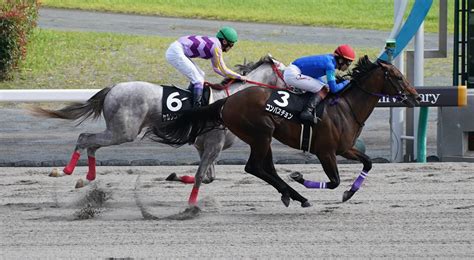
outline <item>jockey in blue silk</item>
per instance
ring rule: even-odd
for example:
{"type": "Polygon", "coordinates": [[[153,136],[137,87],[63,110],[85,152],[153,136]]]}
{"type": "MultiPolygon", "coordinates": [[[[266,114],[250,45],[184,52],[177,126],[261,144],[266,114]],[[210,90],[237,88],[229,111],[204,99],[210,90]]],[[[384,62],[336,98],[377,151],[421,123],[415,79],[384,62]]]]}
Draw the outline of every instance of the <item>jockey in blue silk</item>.
{"type": "Polygon", "coordinates": [[[170,45],[166,52],[166,58],[168,62],[191,81],[190,90],[193,89],[193,106],[197,107],[201,105],[202,94],[205,74],[191,59],[195,58],[210,59],[214,71],[218,74],[226,78],[239,79],[245,81],[246,77],[235,72],[226,67],[223,58],[223,52],[229,51],[238,40],[237,32],[231,27],[222,27],[218,32],[215,37],[195,35],[189,35],[181,37],[170,45]]]}
{"type": "Polygon", "coordinates": [[[327,54],[301,57],[292,62],[284,71],[284,79],[287,84],[299,89],[310,92],[315,93],[309,100],[300,115],[300,119],[316,124],[318,119],[314,113],[317,105],[321,102],[325,95],[321,90],[326,87],[328,87],[330,92],[336,93],[342,90],[350,82],[347,80],[336,84],[336,70],[346,71],[355,58],[355,51],[348,45],[341,45],[335,50],[333,54],[327,54]]]}

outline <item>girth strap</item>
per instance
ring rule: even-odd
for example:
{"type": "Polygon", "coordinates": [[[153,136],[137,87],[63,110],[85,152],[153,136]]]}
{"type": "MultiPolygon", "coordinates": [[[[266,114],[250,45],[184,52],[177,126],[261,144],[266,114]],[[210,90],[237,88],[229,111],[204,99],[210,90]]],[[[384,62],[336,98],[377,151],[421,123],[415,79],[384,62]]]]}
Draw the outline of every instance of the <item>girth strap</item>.
{"type": "Polygon", "coordinates": [[[312,139],[312,129],[311,124],[307,123],[303,124],[301,124],[301,128],[300,143],[300,150],[303,150],[304,152],[308,151],[309,152],[312,139]]]}

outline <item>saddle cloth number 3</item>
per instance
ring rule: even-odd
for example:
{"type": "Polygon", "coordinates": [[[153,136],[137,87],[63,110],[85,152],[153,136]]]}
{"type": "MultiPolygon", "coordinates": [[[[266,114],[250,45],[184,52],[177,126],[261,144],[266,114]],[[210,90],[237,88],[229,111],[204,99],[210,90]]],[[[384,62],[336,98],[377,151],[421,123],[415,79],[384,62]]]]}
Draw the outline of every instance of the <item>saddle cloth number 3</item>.
{"type": "Polygon", "coordinates": [[[288,92],[284,91],[280,91],[276,92],[280,95],[281,95],[281,101],[274,99],[273,102],[277,105],[281,107],[287,107],[289,103],[288,104],[288,100],[290,96],[290,94],[288,92]]]}

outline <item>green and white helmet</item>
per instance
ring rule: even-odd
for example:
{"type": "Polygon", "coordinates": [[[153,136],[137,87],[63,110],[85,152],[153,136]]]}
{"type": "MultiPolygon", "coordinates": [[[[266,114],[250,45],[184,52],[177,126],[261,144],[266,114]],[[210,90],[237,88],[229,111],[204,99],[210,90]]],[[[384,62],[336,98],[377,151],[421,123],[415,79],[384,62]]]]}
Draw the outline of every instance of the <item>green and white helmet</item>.
{"type": "Polygon", "coordinates": [[[238,41],[238,37],[237,33],[235,29],[231,27],[225,26],[220,29],[216,35],[216,37],[220,39],[224,39],[230,42],[234,43],[238,41]]]}

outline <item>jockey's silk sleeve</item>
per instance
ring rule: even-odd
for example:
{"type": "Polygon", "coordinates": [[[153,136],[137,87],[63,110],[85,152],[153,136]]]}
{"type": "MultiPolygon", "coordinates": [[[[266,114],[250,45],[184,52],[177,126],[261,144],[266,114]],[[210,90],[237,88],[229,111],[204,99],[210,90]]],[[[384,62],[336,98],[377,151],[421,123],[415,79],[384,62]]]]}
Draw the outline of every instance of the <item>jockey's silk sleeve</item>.
{"type": "Polygon", "coordinates": [[[214,50],[214,54],[211,59],[213,68],[215,72],[222,76],[234,79],[239,79],[241,78],[239,74],[233,71],[226,67],[226,66],[223,59],[222,50],[216,46],[215,46],[213,52],[214,50]]]}
{"type": "Polygon", "coordinates": [[[332,93],[336,93],[343,89],[348,83],[349,82],[345,82],[345,81],[338,84],[336,83],[335,70],[331,70],[326,70],[327,83],[332,93]]]}

